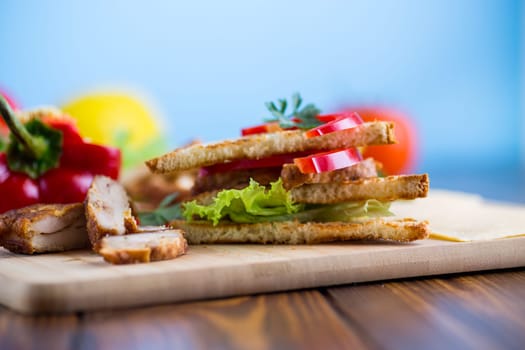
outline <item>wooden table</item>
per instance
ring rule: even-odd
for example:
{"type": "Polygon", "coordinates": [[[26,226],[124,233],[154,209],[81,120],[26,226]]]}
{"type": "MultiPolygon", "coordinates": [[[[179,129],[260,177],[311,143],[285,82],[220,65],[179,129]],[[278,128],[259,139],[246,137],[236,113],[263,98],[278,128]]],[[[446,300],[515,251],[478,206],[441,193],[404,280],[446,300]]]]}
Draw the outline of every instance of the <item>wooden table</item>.
{"type": "Polygon", "coordinates": [[[522,348],[525,340],[525,268],[495,272],[394,281],[386,283],[371,283],[199,302],[127,310],[72,314],[59,316],[25,316],[0,308],[0,349],[59,349],[63,348],[86,349],[105,348],[144,349],[215,348],[340,348],[436,349],[469,348],[475,349],[522,348]]]}
{"type": "MultiPolygon", "coordinates": [[[[133,309],[70,314],[55,316],[24,316],[0,307],[0,349],[49,349],[72,348],[76,349],[113,348],[133,349],[226,348],[254,349],[259,348],[300,348],[329,349],[335,348],[356,349],[362,348],[381,349],[443,349],[460,348],[485,349],[512,348],[521,349],[525,347],[525,267],[519,269],[349,285],[316,289],[133,309]]],[[[513,186],[523,193],[523,184],[507,181],[504,186],[513,186]]],[[[499,192],[516,196],[516,191],[499,192]]],[[[500,199],[517,199],[504,196],[500,199]]]]}

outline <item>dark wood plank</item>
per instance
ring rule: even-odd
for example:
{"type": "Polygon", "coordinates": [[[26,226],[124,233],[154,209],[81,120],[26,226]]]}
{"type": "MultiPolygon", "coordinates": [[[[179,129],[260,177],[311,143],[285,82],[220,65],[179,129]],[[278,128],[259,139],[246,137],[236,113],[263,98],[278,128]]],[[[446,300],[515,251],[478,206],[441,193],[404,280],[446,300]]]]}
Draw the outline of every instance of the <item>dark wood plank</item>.
{"type": "Polygon", "coordinates": [[[379,347],[393,349],[421,349],[466,348],[485,349],[512,348],[521,349],[525,343],[525,270],[469,275],[407,280],[387,283],[379,283],[358,285],[328,289],[326,294],[354,330],[362,329],[379,347]]]}
{"type": "Polygon", "coordinates": [[[71,348],[75,338],[79,322],[79,318],[74,314],[67,315],[29,316],[16,313],[0,306],[0,349],[15,349],[19,350],[32,349],[64,349],[71,348]]]}
{"type": "Polygon", "coordinates": [[[512,271],[375,283],[330,288],[326,290],[313,290],[282,293],[116,311],[103,311],[84,314],[55,316],[24,316],[0,307],[0,349],[74,348],[79,349],[108,348],[138,349],[207,348],[387,348],[391,349],[494,348],[521,348],[525,341],[525,269],[512,271]]]}
{"type": "Polygon", "coordinates": [[[32,316],[22,315],[0,307],[0,349],[31,349],[50,348],[54,349],[69,348],[82,349],[105,348],[154,348],[158,349],[171,348],[315,348],[331,347],[360,349],[370,347],[363,335],[352,332],[338,314],[318,291],[311,290],[209,301],[126,310],[108,311],[74,315],[32,316]]]}
{"type": "Polygon", "coordinates": [[[96,348],[132,348],[136,347],[162,349],[185,348],[286,348],[324,348],[328,345],[333,348],[347,348],[358,349],[369,346],[360,334],[352,332],[319,291],[302,291],[296,292],[272,294],[184,304],[122,311],[90,313],[86,315],[80,330],[83,348],[87,349],[96,348]]]}

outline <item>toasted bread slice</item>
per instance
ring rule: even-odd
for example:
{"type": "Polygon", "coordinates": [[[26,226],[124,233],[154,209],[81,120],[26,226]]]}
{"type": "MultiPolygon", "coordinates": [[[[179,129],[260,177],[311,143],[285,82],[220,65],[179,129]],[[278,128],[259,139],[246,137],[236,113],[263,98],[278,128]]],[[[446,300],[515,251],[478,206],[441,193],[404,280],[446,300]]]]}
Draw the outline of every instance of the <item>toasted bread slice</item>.
{"type": "MultiPolygon", "coordinates": [[[[291,189],[290,191],[293,201],[298,203],[317,204],[329,204],[352,201],[357,201],[369,199],[376,199],[380,201],[391,201],[401,199],[412,199],[426,197],[428,193],[429,185],[429,181],[428,174],[420,174],[416,175],[406,175],[390,176],[382,178],[378,177],[373,177],[350,181],[325,183],[305,184],[291,189]]],[[[191,198],[191,200],[195,200],[200,204],[210,205],[220,190],[212,191],[201,193],[191,198]]]]}
{"type": "Polygon", "coordinates": [[[287,131],[247,136],[238,139],[206,144],[198,144],[177,149],[160,157],[147,161],[147,166],[155,173],[164,173],[195,168],[242,159],[260,159],[274,155],[313,150],[326,150],[378,144],[388,144],[395,143],[394,130],[394,123],[379,121],[361,124],[355,128],[340,131],[316,137],[307,138],[302,130],[287,131]]]}
{"type": "Polygon", "coordinates": [[[187,242],[179,230],[161,230],[156,232],[138,233],[125,235],[111,236],[107,236],[101,239],[99,254],[103,256],[106,261],[115,264],[122,264],[141,263],[153,261],[168,260],[173,259],[186,253],[187,249],[187,242]]]}
{"type": "Polygon", "coordinates": [[[308,184],[291,189],[291,195],[293,200],[299,203],[322,204],[329,204],[347,201],[353,201],[369,199],[376,199],[382,201],[388,201],[400,199],[413,199],[422,197],[426,197],[429,187],[429,181],[428,174],[422,174],[418,175],[408,175],[390,176],[383,178],[375,177],[340,183],[326,183],[308,184]]]}
{"type": "Polygon", "coordinates": [[[237,243],[312,244],[339,241],[362,240],[385,240],[407,242],[427,238],[430,233],[427,222],[421,222],[410,219],[390,220],[376,218],[357,223],[334,222],[322,223],[274,222],[250,224],[221,224],[214,226],[210,223],[194,221],[190,223],[180,220],[172,222],[171,226],[185,230],[186,238],[190,244],[237,243]]]}
{"type": "Polygon", "coordinates": [[[13,252],[27,254],[63,251],[88,247],[89,243],[84,212],[84,207],[81,202],[71,204],[38,204],[10,211],[0,215],[0,245],[13,252]]]}

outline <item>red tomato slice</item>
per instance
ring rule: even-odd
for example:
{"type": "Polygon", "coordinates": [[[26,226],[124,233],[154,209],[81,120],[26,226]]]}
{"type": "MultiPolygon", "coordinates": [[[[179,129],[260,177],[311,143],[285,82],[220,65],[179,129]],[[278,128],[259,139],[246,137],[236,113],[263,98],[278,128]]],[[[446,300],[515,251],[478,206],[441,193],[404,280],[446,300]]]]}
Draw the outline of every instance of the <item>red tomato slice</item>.
{"type": "Polygon", "coordinates": [[[339,150],[314,154],[306,157],[298,158],[293,159],[295,164],[302,173],[320,173],[345,168],[355,164],[361,161],[362,157],[359,151],[355,148],[348,148],[350,149],[339,150]]]}
{"type": "MultiPolygon", "coordinates": [[[[359,115],[358,113],[343,114],[336,119],[314,128],[309,130],[304,133],[308,138],[313,137],[319,136],[338,131],[353,128],[363,123],[363,121],[359,115]]],[[[322,117],[328,119],[327,115],[322,117]]]]}
{"type": "Polygon", "coordinates": [[[327,114],[319,115],[316,117],[319,121],[323,123],[327,123],[335,120],[343,116],[348,113],[336,113],[332,114],[327,114]]]}
{"type": "Polygon", "coordinates": [[[201,168],[200,175],[203,176],[230,171],[250,169],[261,168],[280,167],[284,164],[289,163],[293,163],[295,158],[305,156],[312,153],[310,152],[296,152],[296,153],[276,155],[271,157],[260,159],[245,159],[234,161],[227,163],[216,164],[206,167],[201,168]]]}
{"type": "MultiPolygon", "coordinates": [[[[291,130],[298,129],[294,127],[282,129],[277,122],[271,122],[273,123],[268,123],[245,128],[241,130],[242,136],[265,133],[281,131],[282,130],[291,130]]],[[[359,125],[363,122],[360,117],[357,113],[337,113],[333,114],[318,115],[316,118],[323,123],[328,123],[333,122],[339,119],[345,118],[349,118],[355,120],[359,125]]],[[[293,121],[297,122],[301,121],[297,118],[292,118],[293,121]]],[[[344,129],[337,129],[342,131],[344,129]]]]}
{"type": "Polygon", "coordinates": [[[263,133],[274,132],[282,130],[277,122],[275,122],[271,123],[263,124],[245,128],[241,130],[242,136],[244,136],[263,133]]]}
{"type": "Polygon", "coordinates": [[[358,114],[357,112],[353,112],[349,111],[350,112],[342,112],[329,114],[325,114],[319,115],[316,117],[320,122],[325,123],[331,122],[340,118],[346,116],[353,114],[358,114]]]}

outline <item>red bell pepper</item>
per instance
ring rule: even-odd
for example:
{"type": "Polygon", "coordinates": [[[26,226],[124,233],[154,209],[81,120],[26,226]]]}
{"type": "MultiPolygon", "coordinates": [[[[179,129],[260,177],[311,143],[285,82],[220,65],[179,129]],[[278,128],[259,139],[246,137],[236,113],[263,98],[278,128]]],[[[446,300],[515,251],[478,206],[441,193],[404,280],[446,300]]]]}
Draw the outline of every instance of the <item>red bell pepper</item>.
{"type": "Polygon", "coordinates": [[[21,173],[13,173],[8,169],[6,155],[5,153],[0,153],[0,214],[8,210],[28,206],[39,202],[39,190],[37,182],[26,175],[21,173]]]}
{"type": "MultiPolygon", "coordinates": [[[[5,139],[9,131],[2,118],[0,118],[0,152],[2,149],[2,147],[5,142],[5,139]]],[[[0,90],[0,96],[4,97],[7,102],[12,109],[14,110],[18,110],[19,106],[11,96],[5,90],[1,89],[0,90]]]]}
{"type": "Polygon", "coordinates": [[[94,175],[105,175],[114,179],[118,179],[121,163],[121,154],[119,149],[85,142],[82,138],[73,120],[62,116],[56,117],[45,115],[39,118],[35,118],[23,124],[18,120],[5,100],[0,95],[0,112],[11,132],[9,140],[5,153],[0,153],[0,213],[37,203],[66,203],[83,202],[94,175]]]}

